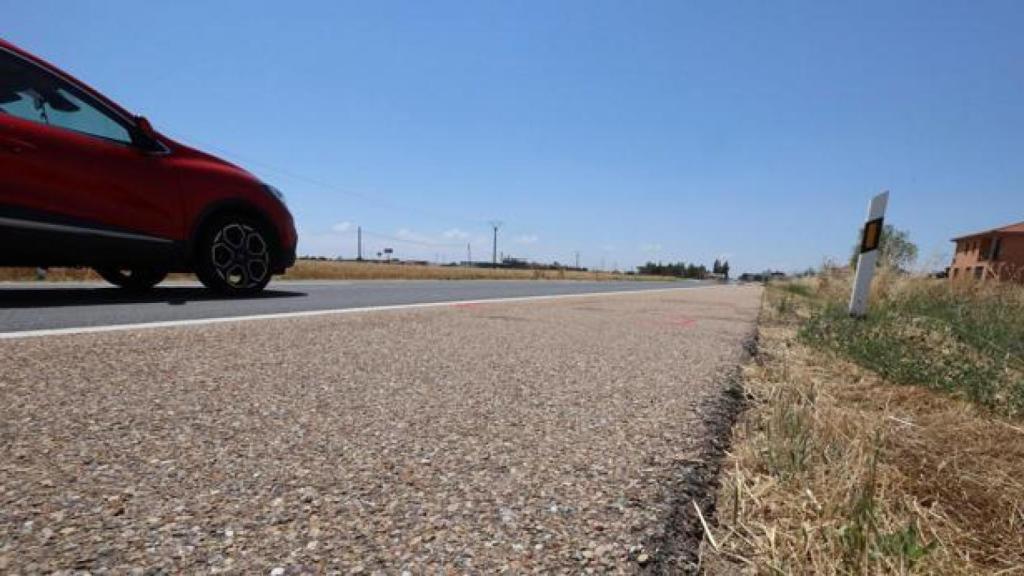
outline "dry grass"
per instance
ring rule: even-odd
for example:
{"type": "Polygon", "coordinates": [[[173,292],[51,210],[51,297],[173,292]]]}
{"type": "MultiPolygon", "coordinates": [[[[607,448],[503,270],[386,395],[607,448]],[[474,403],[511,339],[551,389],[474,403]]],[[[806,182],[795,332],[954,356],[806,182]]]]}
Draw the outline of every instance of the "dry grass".
{"type": "MultiPolygon", "coordinates": [[[[621,273],[587,271],[494,269],[426,265],[428,266],[357,262],[300,260],[281,278],[288,280],[328,279],[333,280],[468,280],[472,279],[513,280],[617,280],[670,281],[675,279],[656,276],[629,275],[621,273]]],[[[81,268],[52,268],[47,275],[47,281],[96,281],[101,280],[92,270],[81,268]]],[[[0,268],[0,281],[23,281],[36,279],[36,271],[31,268],[0,268]]],[[[189,279],[191,275],[173,275],[172,278],[189,279]]]]}
{"type": "MultiPolygon", "coordinates": [[[[767,289],[762,311],[759,362],[745,367],[745,386],[752,405],[734,427],[733,449],[724,465],[715,533],[717,548],[705,543],[705,565],[707,573],[808,574],[1024,574],[1024,423],[1001,416],[966,398],[919,386],[898,386],[838,354],[811,345],[797,334],[817,305],[805,295],[843,294],[845,279],[823,285],[767,289]]],[[[892,278],[880,280],[876,302],[907,288],[892,278]]]]}
{"type": "MultiPolygon", "coordinates": [[[[97,281],[101,280],[99,276],[90,269],[82,268],[53,268],[48,271],[46,279],[50,281],[97,281]]],[[[0,281],[29,281],[37,279],[36,270],[32,268],[4,268],[0,267],[0,281]]]]}
{"type": "Polygon", "coordinates": [[[557,280],[672,280],[663,277],[630,275],[619,273],[587,271],[500,269],[428,265],[410,265],[341,261],[299,260],[293,268],[289,269],[284,279],[403,279],[425,280],[429,279],[446,280],[485,279],[557,280]]]}

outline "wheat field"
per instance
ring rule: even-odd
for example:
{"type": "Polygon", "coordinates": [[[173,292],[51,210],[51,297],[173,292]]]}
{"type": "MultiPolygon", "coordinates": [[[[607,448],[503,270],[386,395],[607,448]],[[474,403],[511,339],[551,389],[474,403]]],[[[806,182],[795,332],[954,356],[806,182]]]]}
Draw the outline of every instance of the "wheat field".
{"type": "MultiPolygon", "coordinates": [[[[301,259],[279,279],[290,280],[568,280],[611,281],[619,280],[670,281],[675,279],[659,276],[645,276],[618,272],[485,268],[430,265],[412,265],[388,263],[320,260],[301,259]]],[[[51,268],[46,275],[46,281],[100,281],[99,277],[92,270],[85,268],[51,268]]],[[[0,268],[0,281],[29,281],[37,279],[36,270],[31,268],[0,268]]],[[[192,279],[190,274],[173,274],[171,279],[192,279]]]]}

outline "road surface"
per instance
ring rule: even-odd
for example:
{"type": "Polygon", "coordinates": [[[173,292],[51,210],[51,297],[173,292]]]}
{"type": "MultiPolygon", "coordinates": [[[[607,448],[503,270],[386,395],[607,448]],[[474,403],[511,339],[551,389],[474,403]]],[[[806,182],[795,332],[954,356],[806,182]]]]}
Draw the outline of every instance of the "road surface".
{"type": "Polygon", "coordinates": [[[219,298],[193,283],[165,284],[144,295],[133,295],[101,283],[0,283],[0,334],[27,331],[243,316],[471,300],[662,289],[674,287],[698,286],[699,282],[661,282],[501,281],[287,281],[273,283],[260,295],[249,298],[229,299],[219,298]]]}
{"type": "Polygon", "coordinates": [[[442,306],[0,339],[0,573],[176,574],[181,573],[296,574],[581,573],[692,572],[699,529],[694,502],[709,513],[708,486],[735,401],[727,390],[753,329],[761,295],[759,287],[716,287],[442,306]]]}

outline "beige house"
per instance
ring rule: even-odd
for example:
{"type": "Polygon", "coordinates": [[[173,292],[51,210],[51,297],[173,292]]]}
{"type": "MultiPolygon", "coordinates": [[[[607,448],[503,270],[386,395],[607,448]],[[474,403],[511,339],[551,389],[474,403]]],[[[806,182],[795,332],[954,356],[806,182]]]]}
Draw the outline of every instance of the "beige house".
{"type": "Polygon", "coordinates": [[[1024,221],[1016,224],[954,238],[956,249],[949,271],[949,279],[961,279],[966,278],[1011,280],[1024,283],[1024,221]]]}

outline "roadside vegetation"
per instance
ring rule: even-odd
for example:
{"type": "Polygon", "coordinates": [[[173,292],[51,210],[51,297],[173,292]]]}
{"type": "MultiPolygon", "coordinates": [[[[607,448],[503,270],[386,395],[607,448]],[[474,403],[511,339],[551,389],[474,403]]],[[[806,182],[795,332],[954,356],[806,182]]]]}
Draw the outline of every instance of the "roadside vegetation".
{"type": "MultiPolygon", "coordinates": [[[[300,259],[281,279],[294,280],[328,279],[333,280],[396,280],[400,279],[421,280],[515,279],[522,280],[619,280],[671,281],[677,278],[643,274],[627,274],[619,272],[491,268],[427,265],[414,265],[362,262],[300,259]]],[[[100,281],[99,276],[89,269],[79,268],[53,268],[46,273],[46,281],[100,281]]],[[[31,268],[0,268],[0,281],[28,281],[37,279],[36,270],[31,268]]],[[[171,275],[169,279],[188,280],[192,275],[171,275]]]]}
{"type": "Polygon", "coordinates": [[[665,281],[674,279],[656,276],[627,274],[616,272],[529,269],[493,268],[429,265],[415,265],[343,261],[300,260],[290,269],[284,279],[410,279],[423,280],[430,279],[453,280],[477,279],[560,280],[644,280],[665,281]]]}
{"type": "Polygon", "coordinates": [[[993,283],[952,285],[948,282],[881,273],[873,287],[871,312],[865,320],[851,320],[845,311],[851,279],[840,274],[772,284],[765,290],[757,361],[743,369],[749,408],[734,426],[732,449],[723,467],[716,522],[704,547],[706,573],[809,574],[1024,574],[1024,287],[993,283]]]}
{"type": "MultiPolygon", "coordinates": [[[[705,265],[692,263],[679,262],[671,263],[653,262],[649,261],[637,268],[639,274],[655,276],[667,276],[679,278],[702,279],[709,277],[709,271],[705,265]]],[[[716,258],[710,273],[728,279],[730,270],[729,262],[716,258]]]]}
{"type": "Polygon", "coordinates": [[[1013,285],[967,281],[952,286],[946,281],[911,281],[882,274],[873,295],[876,303],[866,319],[856,320],[848,317],[843,297],[849,292],[845,283],[819,282],[818,293],[822,301],[800,331],[801,340],[811,345],[838,353],[896,383],[920,385],[961,396],[1007,416],[1020,416],[1024,410],[1024,289],[1013,285]]]}

